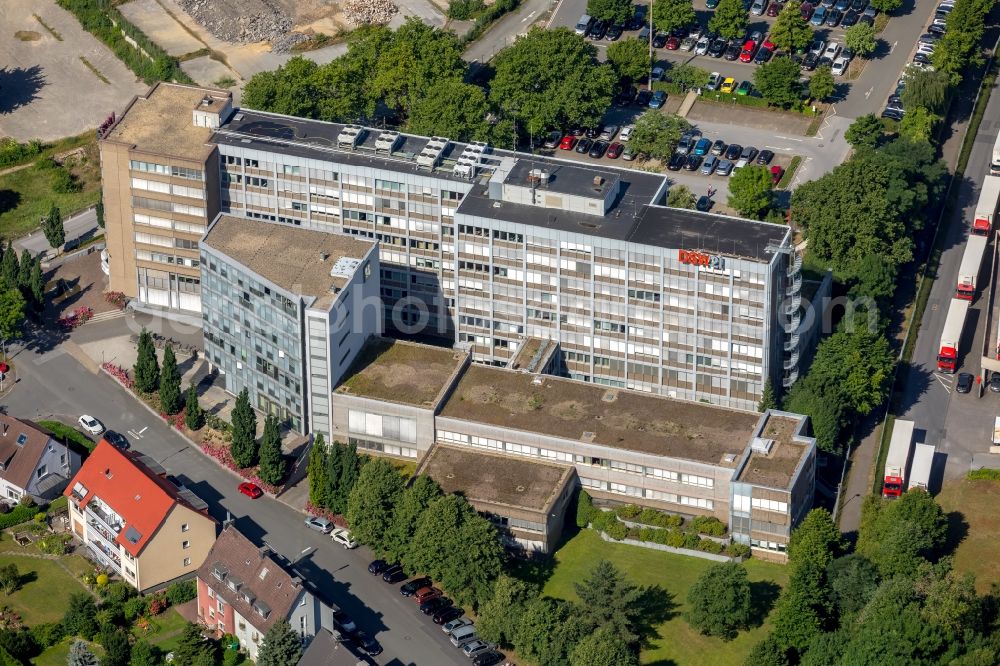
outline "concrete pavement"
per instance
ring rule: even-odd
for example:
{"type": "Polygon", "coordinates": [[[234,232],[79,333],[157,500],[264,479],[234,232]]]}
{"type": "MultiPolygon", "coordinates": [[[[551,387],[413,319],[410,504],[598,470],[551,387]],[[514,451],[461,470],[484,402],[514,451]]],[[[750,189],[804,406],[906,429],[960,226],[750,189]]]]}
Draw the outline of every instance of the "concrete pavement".
{"type": "Polygon", "coordinates": [[[109,377],[87,370],[62,348],[42,341],[31,349],[18,351],[14,357],[20,381],[5,398],[4,408],[8,414],[34,419],[56,417],[73,423],[80,413],[91,413],[118,432],[142,432],[141,439],[132,438],[133,447],[155,459],[208,503],[211,515],[220,521],[232,516],[240,530],[256,543],[266,543],[290,560],[298,560],[297,567],[339,606],[355,618],[360,628],[373,635],[386,649],[375,661],[381,665],[402,666],[411,664],[468,666],[468,660],[446,642],[443,632],[418,612],[412,600],[401,597],[396,586],[385,585],[380,579],[369,575],[366,569],[372,555],[364,548],[350,551],[334,546],[329,538],[303,527],[303,515],[274,499],[250,500],[237,492],[238,477],[210,461],[162,421],[150,413],[109,377]]]}
{"type": "Polygon", "coordinates": [[[485,64],[495,56],[498,52],[514,43],[518,36],[526,33],[533,23],[552,6],[557,0],[525,0],[515,12],[508,14],[495,23],[487,32],[469,46],[463,55],[466,61],[472,63],[485,64]]]}
{"type": "MultiPolygon", "coordinates": [[[[69,241],[81,238],[91,238],[98,229],[95,209],[90,208],[64,220],[65,238],[69,241]]],[[[19,252],[28,249],[33,256],[50,250],[49,244],[41,230],[37,230],[12,242],[19,252]]]]}

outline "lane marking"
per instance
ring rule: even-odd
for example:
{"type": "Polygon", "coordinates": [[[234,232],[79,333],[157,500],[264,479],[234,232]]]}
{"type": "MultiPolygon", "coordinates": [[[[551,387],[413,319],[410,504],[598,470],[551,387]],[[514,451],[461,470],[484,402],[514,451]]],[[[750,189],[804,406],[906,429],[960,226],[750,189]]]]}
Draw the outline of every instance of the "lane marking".
{"type": "Polygon", "coordinates": [[[945,382],[943,378],[936,373],[934,375],[935,377],[948,394],[951,394],[951,389],[949,384],[945,382]]]}
{"type": "Polygon", "coordinates": [[[894,50],[898,44],[898,41],[894,41],[891,47],[890,48],[889,54],[892,54],[894,50]]]}
{"type": "Polygon", "coordinates": [[[865,98],[868,99],[874,90],[874,86],[870,87],[865,93],[865,98]]]}
{"type": "Polygon", "coordinates": [[[802,138],[788,137],[780,135],[775,135],[775,137],[784,140],[788,140],[790,141],[801,142],[805,140],[802,138]]]}

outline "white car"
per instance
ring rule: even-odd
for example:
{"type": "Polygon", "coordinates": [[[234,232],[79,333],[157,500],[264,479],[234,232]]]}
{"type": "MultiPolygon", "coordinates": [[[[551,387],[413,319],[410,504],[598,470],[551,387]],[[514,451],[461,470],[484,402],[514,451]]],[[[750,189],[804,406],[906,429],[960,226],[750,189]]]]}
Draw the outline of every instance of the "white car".
{"type": "Polygon", "coordinates": [[[707,36],[702,36],[698,41],[693,52],[697,55],[705,55],[707,52],[711,42],[710,38],[707,36]]]}
{"type": "Polygon", "coordinates": [[[932,44],[919,44],[917,50],[918,53],[924,53],[928,55],[932,55],[935,51],[935,46],[932,44]]]}
{"type": "Polygon", "coordinates": [[[823,50],[822,58],[826,58],[832,61],[836,59],[840,52],[841,48],[839,44],[835,42],[831,42],[826,45],[824,52],[823,50]]]}
{"type": "Polygon", "coordinates": [[[850,60],[842,56],[833,61],[831,68],[831,73],[835,76],[840,76],[844,75],[849,64],[850,60]]]}
{"type": "Polygon", "coordinates": [[[634,125],[626,125],[621,131],[618,138],[620,142],[628,142],[634,130],[634,125]]]}
{"type": "Polygon", "coordinates": [[[811,44],[809,48],[809,52],[817,56],[817,57],[821,55],[826,47],[825,41],[821,39],[815,39],[811,44]]]}
{"type": "Polygon", "coordinates": [[[89,415],[84,414],[79,417],[78,422],[81,427],[89,433],[96,436],[104,432],[105,428],[103,424],[95,418],[89,415]]]}
{"type": "Polygon", "coordinates": [[[341,528],[336,528],[330,533],[331,539],[336,543],[343,545],[345,549],[353,549],[358,546],[357,542],[352,537],[349,531],[341,528]]]}
{"type": "Polygon", "coordinates": [[[720,85],[722,81],[722,75],[718,72],[712,72],[709,77],[706,86],[707,90],[713,91],[717,89],[720,85]]]}

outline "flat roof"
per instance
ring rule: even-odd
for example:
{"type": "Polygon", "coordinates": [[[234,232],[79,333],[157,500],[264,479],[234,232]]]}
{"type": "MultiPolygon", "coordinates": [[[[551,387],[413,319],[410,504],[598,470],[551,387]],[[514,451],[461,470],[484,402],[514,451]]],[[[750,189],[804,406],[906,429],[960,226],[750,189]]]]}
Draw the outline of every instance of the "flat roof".
{"type": "Polygon", "coordinates": [[[476,422],[644,453],[673,457],[734,468],[746,447],[760,418],[759,414],[725,409],[702,403],[689,402],[544,375],[533,375],[473,364],[466,371],[441,411],[441,416],[476,422]],[[541,386],[534,383],[536,376],[542,380],[541,386]]]}
{"type": "Polygon", "coordinates": [[[795,418],[770,414],[759,435],[760,438],[774,440],[770,453],[765,455],[751,450],[750,456],[737,479],[742,482],[764,486],[787,488],[794,472],[808,448],[807,444],[793,439],[801,424],[801,418],[795,418]]]}
{"type": "Polygon", "coordinates": [[[283,289],[299,295],[315,297],[318,301],[332,295],[331,289],[343,287],[350,278],[330,274],[339,258],[363,259],[376,242],[355,236],[304,229],[300,227],[220,214],[209,229],[201,244],[217,250],[283,289]]]}
{"type": "Polygon", "coordinates": [[[635,225],[628,236],[627,241],[662,247],[701,251],[706,253],[726,255],[761,260],[769,260],[774,251],[767,251],[769,246],[780,245],[790,232],[789,226],[732,217],[713,213],[657,206],[647,206],[642,209],[635,225]]]}
{"type": "Polygon", "coordinates": [[[466,354],[450,349],[384,338],[373,338],[368,340],[336,392],[424,407],[432,406],[449,379],[465,361],[466,354]]]}
{"type": "Polygon", "coordinates": [[[161,82],[155,85],[144,95],[136,96],[104,139],[132,144],[140,151],[171,155],[183,159],[192,159],[194,155],[209,152],[213,132],[211,128],[194,126],[192,113],[195,108],[203,108],[200,103],[207,95],[217,104],[221,105],[231,98],[231,94],[187,85],[161,82]]]}
{"type": "Polygon", "coordinates": [[[472,503],[481,502],[547,513],[550,506],[560,495],[565,486],[571,479],[575,467],[493,454],[476,449],[468,449],[446,445],[435,444],[421,465],[420,473],[428,475],[438,483],[444,492],[462,494],[472,503]]]}
{"type": "Polygon", "coordinates": [[[548,174],[548,179],[536,187],[540,192],[549,191],[596,199],[603,201],[609,192],[615,189],[621,177],[618,171],[584,163],[550,160],[526,156],[519,157],[503,181],[506,185],[526,186],[532,171],[539,170],[548,174]],[[595,178],[600,178],[600,185],[595,185],[595,178]]]}

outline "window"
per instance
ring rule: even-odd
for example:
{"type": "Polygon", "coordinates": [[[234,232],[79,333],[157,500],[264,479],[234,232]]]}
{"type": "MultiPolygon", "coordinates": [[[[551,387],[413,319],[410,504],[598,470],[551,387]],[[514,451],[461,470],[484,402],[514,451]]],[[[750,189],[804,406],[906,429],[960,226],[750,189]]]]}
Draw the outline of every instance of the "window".
{"type": "Polygon", "coordinates": [[[184,532],[188,532],[190,528],[188,523],[185,523],[181,525],[181,531],[184,532]]]}
{"type": "Polygon", "coordinates": [[[182,542],[182,549],[189,549],[190,547],[190,542],[186,540],[182,542]]]}
{"type": "Polygon", "coordinates": [[[772,500],[753,498],[751,504],[753,508],[782,513],[788,513],[788,506],[786,502],[783,502],[772,500]]]}
{"type": "Polygon", "coordinates": [[[213,588],[209,587],[208,586],[207,590],[207,594],[209,598],[215,598],[215,593],[213,588]]]}
{"type": "Polygon", "coordinates": [[[47,474],[47,465],[40,465],[36,471],[36,479],[40,479],[47,474]]]}
{"type": "Polygon", "coordinates": [[[183,567],[187,567],[191,565],[191,558],[188,557],[183,559],[183,567]]]}

